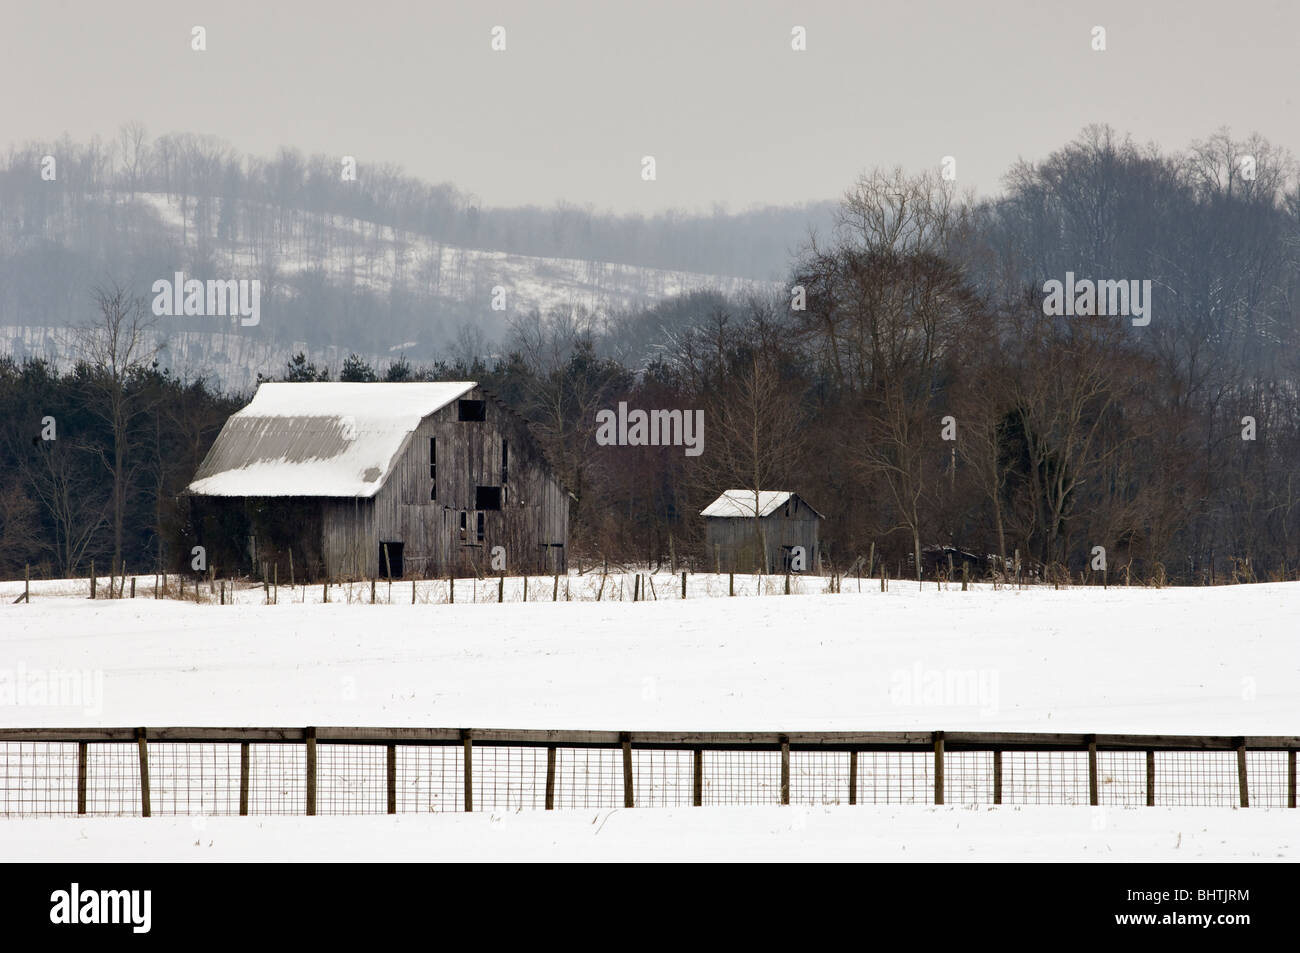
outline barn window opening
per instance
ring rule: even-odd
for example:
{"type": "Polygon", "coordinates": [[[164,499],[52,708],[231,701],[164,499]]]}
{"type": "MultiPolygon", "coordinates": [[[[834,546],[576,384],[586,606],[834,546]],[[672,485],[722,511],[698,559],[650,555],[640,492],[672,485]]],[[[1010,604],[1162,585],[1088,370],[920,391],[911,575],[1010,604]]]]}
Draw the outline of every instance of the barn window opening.
{"type": "Polygon", "coordinates": [[[482,400],[459,400],[458,405],[458,421],[486,421],[486,402],[482,400]]]}
{"type": "Polygon", "coordinates": [[[463,511],[460,514],[460,523],[459,532],[460,540],[463,544],[467,542],[467,525],[467,513],[463,511]]]}
{"type": "Polygon", "coordinates": [[[379,567],[380,573],[389,579],[398,579],[404,575],[403,557],[404,543],[399,541],[381,541],[379,549],[379,567]]]}
{"type": "Polygon", "coordinates": [[[476,510],[500,510],[502,506],[502,487],[478,486],[476,490],[476,510]]]}
{"type": "Polygon", "coordinates": [[[429,437],[429,474],[431,483],[430,500],[437,500],[437,484],[436,463],[437,459],[436,450],[436,437],[429,437]]]}
{"type": "Polygon", "coordinates": [[[508,481],[508,462],[509,458],[507,441],[503,439],[502,441],[501,462],[501,482],[504,486],[508,481]]]}
{"type": "Polygon", "coordinates": [[[485,535],[485,518],[484,513],[480,512],[477,515],[477,540],[480,544],[484,541],[485,535]]]}

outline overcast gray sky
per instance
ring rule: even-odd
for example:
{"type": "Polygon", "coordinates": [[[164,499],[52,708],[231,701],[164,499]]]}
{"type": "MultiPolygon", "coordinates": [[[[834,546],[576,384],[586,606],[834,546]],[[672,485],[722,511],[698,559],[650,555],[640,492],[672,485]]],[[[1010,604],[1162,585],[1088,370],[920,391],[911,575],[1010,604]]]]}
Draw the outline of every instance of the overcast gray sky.
{"type": "Polygon", "coordinates": [[[139,118],[153,136],[174,130],[216,134],[243,152],[270,155],[280,146],[356,157],[360,163],[394,162],[426,180],[454,182],[492,206],[569,200],[622,211],[783,203],[837,196],[863,167],[900,164],[912,171],[955,156],[959,184],[988,195],[1016,157],[1040,158],[1097,121],[1173,150],[1226,124],[1238,138],[1255,131],[1300,154],[1300,4],[1290,0],[1099,2],[904,0],[900,2],[722,2],[715,0],[460,2],[225,0],[218,2],[5,1],[0,23],[0,140],[5,147],[31,139],[110,137],[123,121],[139,118]],[[656,156],[658,181],[641,181],[641,156],[656,156]],[[190,50],[192,26],[207,28],[207,51],[190,50]],[[807,51],[790,50],[794,25],[807,28],[807,51]],[[505,27],[507,50],[492,52],[490,30],[505,27]],[[1091,29],[1106,28],[1107,51],[1091,50],[1091,29]]]}

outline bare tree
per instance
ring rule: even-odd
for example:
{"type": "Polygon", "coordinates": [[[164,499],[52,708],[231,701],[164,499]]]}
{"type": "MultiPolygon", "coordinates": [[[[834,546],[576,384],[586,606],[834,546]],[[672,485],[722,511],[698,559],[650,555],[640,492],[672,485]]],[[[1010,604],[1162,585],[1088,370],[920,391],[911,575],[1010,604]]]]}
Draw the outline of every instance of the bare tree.
{"type": "Polygon", "coordinates": [[[130,196],[133,201],[147,166],[148,152],[146,127],[140,121],[132,120],[122,125],[118,131],[117,146],[121,154],[123,170],[128,182],[130,196]]]}
{"type": "Polygon", "coordinates": [[[141,374],[150,367],[156,350],[150,318],[143,300],[114,283],[96,288],[93,295],[99,314],[98,320],[79,329],[78,342],[81,358],[87,369],[87,383],[96,398],[87,409],[105,422],[111,434],[112,446],[109,452],[98,451],[102,463],[112,478],[113,567],[120,567],[127,489],[134,471],[129,459],[131,424],[138,415],[147,410],[135,385],[141,374]]]}

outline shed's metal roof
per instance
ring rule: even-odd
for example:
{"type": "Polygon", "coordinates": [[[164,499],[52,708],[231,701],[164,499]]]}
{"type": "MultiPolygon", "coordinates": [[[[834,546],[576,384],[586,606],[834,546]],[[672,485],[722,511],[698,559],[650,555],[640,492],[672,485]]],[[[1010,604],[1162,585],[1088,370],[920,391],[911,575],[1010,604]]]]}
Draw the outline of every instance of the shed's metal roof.
{"type": "MultiPolygon", "coordinates": [[[[789,500],[798,495],[788,491],[758,491],[738,489],[731,489],[725,491],[714,501],[701,511],[701,515],[707,517],[740,518],[744,517],[753,518],[757,515],[763,517],[769,516],[781,507],[789,500]]],[[[820,518],[824,517],[809,505],[809,509],[820,518]]]]}
{"type": "Polygon", "coordinates": [[[475,388],[477,382],[412,383],[263,383],[250,404],[229,418],[187,489],[196,495],[241,497],[296,496],[371,497],[380,489],[403,446],[423,419],[475,388]]]}

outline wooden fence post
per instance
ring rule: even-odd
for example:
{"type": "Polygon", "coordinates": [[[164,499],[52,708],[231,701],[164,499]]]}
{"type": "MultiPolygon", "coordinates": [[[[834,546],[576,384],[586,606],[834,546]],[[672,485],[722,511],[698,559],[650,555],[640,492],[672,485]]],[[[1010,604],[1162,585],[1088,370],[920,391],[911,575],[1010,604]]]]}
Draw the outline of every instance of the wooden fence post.
{"type": "Polygon", "coordinates": [[[88,755],[88,743],[83,741],[78,743],[78,771],[77,794],[77,814],[82,815],[87,814],[87,777],[88,755]]]}
{"type": "Polygon", "coordinates": [[[1246,751],[1244,738],[1237,738],[1236,743],[1237,763],[1240,799],[1240,805],[1243,809],[1249,806],[1246,751]]]}
{"type": "Polygon", "coordinates": [[[785,575],[784,594],[789,595],[791,591],[790,586],[790,574],[788,571],[785,575]]]}
{"type": "Polygon", "coordinates": [[[135,732],[138,747],[140,775],[140,784],[142,817],[151,817],[149,775],[146,728],[138,727],[135,732]]]}
{"type": "Polygon", "coordinates": [[[633,772],[630,742],[630,735],[623,732],[620,736],[622,751],[624,797],[624,806],[631,809],[634,805],[633,772]]]}
{"type": "Polygon", "coordinates": [[[499,594],[498,603],[504,603],[504,587],[505,573],[503,571],[499,581],[499,594]]]}
{"type": "Polygon", "coordinates": [[[306,815],[311,816],[316,815],[317,801],[317,769],[316,746],[316,729],[308,726],[305,730],[306,758],[306,815]]]}
{"type": "Polygon", "coordinates": [[[522,601],[526,603],[528,600],[528,575],[526,574],[523,580],[523,599],[522,601]]]}
{"type": "Polygon", "coordinates": [[[693,806],[699,807],[702,806],[703,781],[703,750],[698,748],[693,750],[693,806]]]}
{"type": "Polygon", "coordinates": [[[939,805],[944,805],[944,732],[937,731],[933,733],[934,767],[934,804],[939,805]]]}
{"type": "Polygon", "coordinates": [[[397,749],[396,744],[391,743],[387,745],[387,814],[397,814],[397,749]]]}
{"type": "Polygon", "coordinates": [[[558,602],[558,587],[559,577],[558,572],[554,575],[553,598],[553,602],[558,602]]]}
{"type": "Polygon", "coordinates": [[[1098,772],[1097,765],[1097,748],[1096,735],[1090,734],[1086,736],[1088,757],[1089,797],[1089,804],[1096,807],[1099,803],[1098,772]]]}
{"type": "Polygon", "coordinates": [[[470,813],[473,809],[472,762],[473,757],[472,742],[472,729],[463,729],[461,733],[463,745],[463,778],[464,800],[464,811],[470,813]]]}
{"type": "Polygon", "coordinates": [[[30,565],[25,563],[24,584],[24,604],[30,604],[30,565]]]}
{"type": "Polygon", "coordinates": [[[414,605],[416,604],[417,589],[416,586],[416,580],[412,578],[412,597],[411,604],[414,605]]]}
{"type": "Polygon", "coordinates": [[[1151,807],[1155,806],[1155,752],[1149,749],[1146,753],[1146,806],[1151,807]]]}
{"type": "Polygon", "coordinates": [[[789,779],[790,761],[789,737],[781,734],[780,738],[781,752],[781,771],[780,796],[782,805],[789,805],[790,801],[789,779]]]}
{"type": "Polygon", "coordinates": [[[687,597],[687,574],[684,569],[681,574],[681,584],[682,598],[684,601],[687,597]]]}
{"type": "Polygon", "coordinates": [[[554,810],[554,803],[557,751],[555,746],[547,746],[547,768],[546,781],[545,810],[554,810]]]}
{"type": "Polygon", "coordinates": [[[96,599],[96,580],[94,560],[91,560],[90,565],[90,599],[96,599]]]}
{"type": "Polygon", "coordinates": [[[240,791],[239,812],[240,816],[248,816],[250,778],[250,742],[240,742],[240,791]]]}
{"type": "Polygon", "coordinates": [[[850,751],[849,780],[849,806],[857,804],[858,768],[858,751],[850,751]]]}
{"type": "Polygon", "coordinates": [[[993,753],[993,803],[999,806],[1002,802],[1002,752],[996,749],[993,753]]]}
{"type": "Polygon", "coordinates": [[[734,577],[734,571],[729,574],[729,596],[735,596],[734,577]]]}
{"type": "Polygon", "coordinates": [[[449,604],[454,604],[454,575],[449,578],[449,604]]]}

